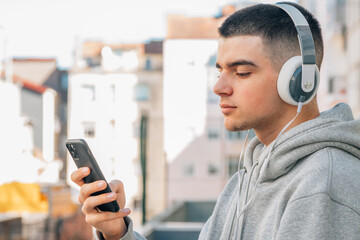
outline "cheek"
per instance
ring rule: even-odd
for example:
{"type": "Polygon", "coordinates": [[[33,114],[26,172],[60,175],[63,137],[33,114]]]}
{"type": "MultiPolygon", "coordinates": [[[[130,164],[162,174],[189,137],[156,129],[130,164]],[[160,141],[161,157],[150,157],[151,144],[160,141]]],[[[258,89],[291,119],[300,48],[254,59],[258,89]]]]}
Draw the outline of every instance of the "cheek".
{"type": "Polygon", "coordinates": [[[266,97],[266,93],[262,94],[258,94],[261,92],[255,92],[257,93],[253,94],[251,98],[249,98],[249,106],[252,108],[249,110],[254,111],[254,110],[257,111],[264,112],[264,110],[268,108],[269,101],[268,100],[266,97]]]}
{"type": "Polygon", "coordinates": [[[243,101],[248,104],[255,105],[255,106],[258,105],[262,104],[268,94],[266,90],[265,92],[263,88],[253,87],[252,87],[245,90],[241,91],[240,95],[243,101]]]}
{"type": "Polygon", "coordinates": [[[249,111],[265,111],[266,109],[271,108],[272,105],[276,104],[277,90],[275,84],[275,88],[272,84],[258,84],[260,85],[255,85],[248,89],[241,92],[241,98],[244,104],[248,106],[249,111]]]}

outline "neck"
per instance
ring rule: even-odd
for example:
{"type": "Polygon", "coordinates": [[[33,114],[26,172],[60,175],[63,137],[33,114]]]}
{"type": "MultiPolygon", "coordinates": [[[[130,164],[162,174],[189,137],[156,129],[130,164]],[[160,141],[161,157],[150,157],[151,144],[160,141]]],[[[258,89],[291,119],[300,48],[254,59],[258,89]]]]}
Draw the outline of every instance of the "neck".
{"type": "MultiPolygon", "coordinates": [[[[269,121],[269,124],[266,124],[266,126],[261,126],[254,130],[258,138],[263,144],[267,146],[273,142],[277,137],[284,127],[296,116],[297,112],[297,106],[292,106],[288,105],[287,110],[283,112],[282,116],[277,116],[273,121],[269,121]]],[[[304,106],[303,106],[302,110],[297,117],[288,127],[284,132],[285,132],[293,128],[302,123],[318,117],[320,113],[319,112],[318,107],[316,101],[314,101],[304,106]]]]}

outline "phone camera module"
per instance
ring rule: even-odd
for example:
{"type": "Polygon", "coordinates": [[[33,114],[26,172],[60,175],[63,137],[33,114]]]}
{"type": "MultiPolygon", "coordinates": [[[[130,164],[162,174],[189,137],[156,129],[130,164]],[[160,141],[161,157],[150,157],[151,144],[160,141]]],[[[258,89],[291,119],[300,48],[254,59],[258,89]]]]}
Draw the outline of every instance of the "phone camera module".
{"type": "Polygon", "coordinates": [[[74,158],[74,159],[78,159],[79,157],[76,151],[74,151],[73,150],[72,155],[74,158]]]}
{"type": "Polygon", "coordinates": [[[68,149],[74,160],[78,160],[79,158],[78,154],[75,148],[72,144],[67,145],[68,147],[68,149]]]}

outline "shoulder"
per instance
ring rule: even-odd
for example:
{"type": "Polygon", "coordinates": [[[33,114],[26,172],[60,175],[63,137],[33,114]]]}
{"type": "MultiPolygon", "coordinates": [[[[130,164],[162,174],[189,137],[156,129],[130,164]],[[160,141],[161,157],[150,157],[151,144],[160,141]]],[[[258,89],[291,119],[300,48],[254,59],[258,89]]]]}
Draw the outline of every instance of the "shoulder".
{"type": "Polygon", "coordinates": [[[298,184],[297,194],[294,195],[294,200],[302,198],[312,197],[318,194],[326,194],[332,201],[350,208],[360,214],[360,159],[342,149],[327,147],[316,152],[304,159],[299,165],[300,170],[297,175],[298,180],[302,184],[298,184]]]}
{"type": "Polygon", "coordinates": [[[352,208],[358,213],[360,214],[360,173],[360,160],[354,156],[343,150],[338,149],[334,148],[328,148],[329,159],[330,163],[329,190],[329,194],[333,200],[339,203],[352,208]]]}
{"type": "Polygon", "coordinates": [[[349,187],[355,185],[360,187],[360,173],[360,159],[351,154],[344,150],[338,148],[332,147],[327,147],[316,152],[308,157],[304,162],[304,167],[314,174],[317,175],[323,175],[327,182],[327,186],[329,187],[329,191],[334,190],[333,188],[337,188],[337,184],[345,184],[347,183],[349,187]]]}
{"type": "Polygon", "coordinates": [[[328,184],[331,184],[331,180],[335,178],[339,179],[344,178],[352,181],[357,179],[360,180],[360,174],[354,174],[360,171],[360,159],[351,154],[344,150],[333,147],[327,147],[319,150],[303,159],[300,164],[301,169],[300,173],[308,173],[314,177],[318,177],[323,176],[324,180],[329,180],[328,184]],[[355,173],[350,175],[349,173],[355,173]]]}

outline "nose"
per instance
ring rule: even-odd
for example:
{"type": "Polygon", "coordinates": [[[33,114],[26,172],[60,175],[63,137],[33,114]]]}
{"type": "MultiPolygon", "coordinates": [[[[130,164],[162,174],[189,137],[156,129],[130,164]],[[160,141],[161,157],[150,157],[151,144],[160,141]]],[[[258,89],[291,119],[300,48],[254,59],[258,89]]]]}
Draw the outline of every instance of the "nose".
{"type": "Polygon", "coordinates": [[[221,96],[228,96],[232,94],[233,92],[233,90],[230,84],[229,83],[229,79],[227,78],[225,73],[222,73],[219,77],[216,83],[213,88],[213,92],[218,95],[221,96]]]}

